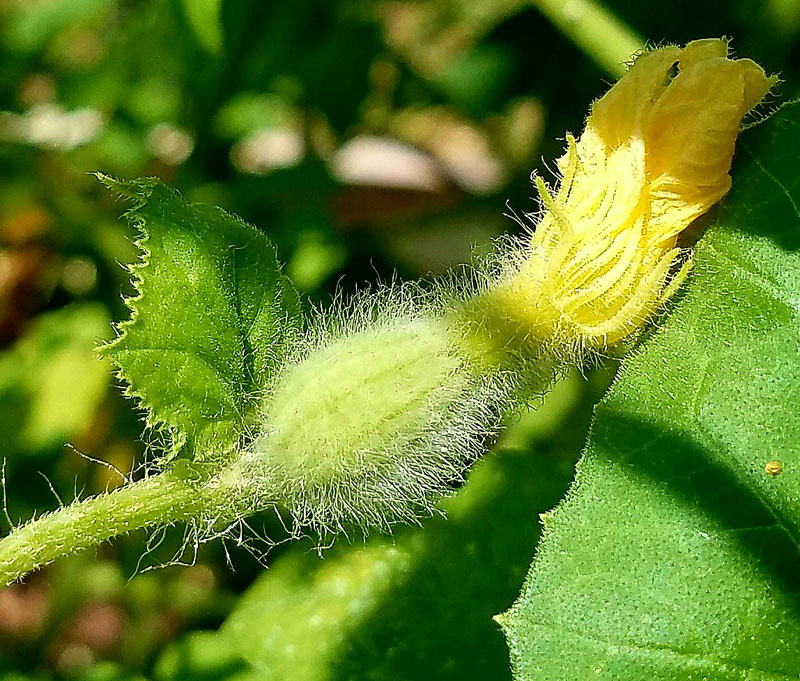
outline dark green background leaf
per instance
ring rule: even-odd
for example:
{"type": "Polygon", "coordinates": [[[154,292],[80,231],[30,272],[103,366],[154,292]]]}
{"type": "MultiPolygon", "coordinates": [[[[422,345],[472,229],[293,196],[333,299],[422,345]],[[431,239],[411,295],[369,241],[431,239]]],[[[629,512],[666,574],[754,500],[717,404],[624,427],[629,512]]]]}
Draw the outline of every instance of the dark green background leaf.
{"type": "Polygon", "coordinates": [[[282,359],[299,325],[299,299],[289,280],[281,274],[274,247],[262,233],[221,209],[184,202],[177,193],[154,180],[125,183],[105,178],[104,183],[137,203],[127,216],[142,232],[138,244],[145,254],[142,263],[134,266],[138,295],[127,300],[132,312],[131,319],[119,325],[120,337],[105,347],[105,352],[120,369],[120,376],[130,384],[128,391],[151,413],[151,421],[176,431],[178,445],[185,440],[191,453],[202,457],[231,448],[243,434],[256,409],[258,396],[282,359]]]}
{"type": "Polygon", "coordinates": [[[518,679],[555,681],[581,679],[729,681],[800,679],[800,318],[800,176],[796,171],[800,150],[800,103],[793,103],[742,135],[733,171],[734,187],[707,234],[697,246],[695,273],[672,314],[642,347],[628,359],[610,395],[597,407],[593,431],[571,494],[546,520],[546,531],[520,599],[503,618],[518,679]],[[766,462],[780,460],[784,472],[773,478],[764,471],[766,462]]]}
{"type": "Polygon", "coordinates": [[[108,311],[100,304],[77,304],[63,309],[43,314],[14,347],[0,354],[0,440],[4,456],[10,456],[12,467],[21,454],[42,455],[53,449],[62,449],[65,440],[74,439],[90,428],[93,414],[105,396],[108,383],[108,365],[98,360],[92,351],[96,344],[110,335],[108,311]]]}
{"type": "Polygon", "coordinates": [[[539,527],[538,517],[528,512],[531,507],[546,509],[559,498],[572,471],[572,461],[525,453],[506,451],[483,460],[458,496],[444,503],[449,518],[432,518],[421,528],[402,528],[396,538],[375,536],[362,546],[338,546],[320,557],[306,542],[280,558],[246,593],[221,631],[233,650],[260,672],[264,681],[338,681],[367,678],[377,681],[405,681],[411,679],[509,679],[507,651],[492,615],[512,599],[524,574],[539,527]]]}

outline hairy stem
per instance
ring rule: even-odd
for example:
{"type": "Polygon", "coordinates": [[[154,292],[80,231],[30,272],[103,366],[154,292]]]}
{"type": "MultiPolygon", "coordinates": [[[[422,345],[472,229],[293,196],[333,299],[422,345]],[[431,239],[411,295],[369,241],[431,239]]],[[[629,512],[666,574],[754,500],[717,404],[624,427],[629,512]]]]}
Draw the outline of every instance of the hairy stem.
{"type": "Polygon", "coordinates": [[[0,541],[0,586],[15,582],[29,572],[49,563],[59,557],[80,551],[127,532],[156,525],[168,525],[202,517],[214,495],[220,493],[220,486],[188,481],[169,474],[153,476],[106,493],[70,504],[15,529],[0,541]]]}

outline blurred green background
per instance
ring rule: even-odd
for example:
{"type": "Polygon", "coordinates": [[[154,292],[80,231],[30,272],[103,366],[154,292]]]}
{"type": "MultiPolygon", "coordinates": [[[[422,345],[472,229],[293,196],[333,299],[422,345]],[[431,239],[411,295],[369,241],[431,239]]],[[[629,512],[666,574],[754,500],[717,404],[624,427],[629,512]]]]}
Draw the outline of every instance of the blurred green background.
{"type": "MultiPolygon", "coordinates": [[[[488,247],[493,236],[522,229],[515,216],[537,211],[529,179],[532,169],[553,180],[547,163],[560,154],[565,131],[579,132],[589,103],[613,82],[620,64],[637,46],[728,35],[738,53],[781,75],[780,100],[796,97],[800,83],[800,0],[675,0],[669,4],[614,0],[598,5],[581,0],[441,0],[371,2],[320,0],[0,0],[0,445],[7,512],[3,530],[42,511],[112,487],[147,458],[139,414],[122,397],[108,368],[92,350],[126,314],[120,294],[131,290],[123,264],[136,260],[129,228],[118,217],[124,208],[89,174],[98,171],[122,177],[158,176],[192,200],[223,206],[266,231],[308,303],[325,304],[336,289],[351,291],[367,282],[434,275],[488,247]]],[[[538,516],[563,495],[588,425],[591,407],[609,381],[609,370],[570,378],[533,415],[516,413],[507,433],[449,508],[452,521],[433,519],[424,528],[335,549],[323,562],[306,546],[281,545],[284,531],[274,518],[254,521],[253,547],[219,542],[177,556],[192,566],[145,569],[174,559],[182,544],[181,532],[128,536],[93,553],[66,560],[0,593],[0,679],[328,679],[509,678],[504,643],[490,617],[512,603],[537,542],[538,516]],[[324,569],[349,585],[332,597],[324,569]],[[328,624],[308,633],[322,612],[328,624]]]]}

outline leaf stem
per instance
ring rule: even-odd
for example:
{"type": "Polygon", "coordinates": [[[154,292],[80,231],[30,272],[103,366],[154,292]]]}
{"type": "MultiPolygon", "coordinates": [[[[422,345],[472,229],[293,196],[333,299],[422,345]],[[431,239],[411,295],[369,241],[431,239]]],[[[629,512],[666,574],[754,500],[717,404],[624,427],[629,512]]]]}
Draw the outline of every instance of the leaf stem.
{"type": "Polygon", "coordinates": [[[203,517],[215,495],[220,493],[220,487],[207,482],[195,482],[179,478],[170,474],[160,474],[121,487],[113,491],[70,504],[15,529],[0,541],[0,586],[13,583],[29,572],[49,563],[59,557],[80,551],[127,532],[156,525],[169,525],[203,517]]]}

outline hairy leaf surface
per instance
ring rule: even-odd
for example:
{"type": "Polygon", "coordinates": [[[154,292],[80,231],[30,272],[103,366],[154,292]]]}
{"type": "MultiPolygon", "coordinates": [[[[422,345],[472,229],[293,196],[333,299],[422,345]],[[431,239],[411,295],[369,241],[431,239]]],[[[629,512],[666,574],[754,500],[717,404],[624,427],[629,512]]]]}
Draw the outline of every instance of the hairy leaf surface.
{"type": "Polygon", "coordinates": [[[274,247],[264,234],[219,208],[187,203],[174,191],[151,179],[125,183],[102,177],[107,185],[135,203],[126,216],[141,233],[137,243],[143,254],[142,262],[132,267],[137,294],[127,300],[132,317],[118,326],[119,338],[103,348],[129,385],[128,391],[147,411],[150,425],[166,426],[174,436],[176,448],[182,445],[190,455],[207,456],[230,449],[246,431],[257,409],[258,397],[285,354],[299,324],[299,299],[289,280],[281,274],[274,247]]]}

